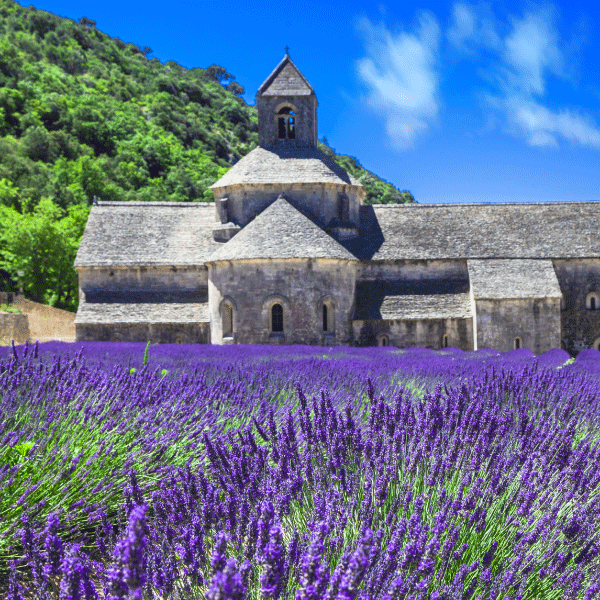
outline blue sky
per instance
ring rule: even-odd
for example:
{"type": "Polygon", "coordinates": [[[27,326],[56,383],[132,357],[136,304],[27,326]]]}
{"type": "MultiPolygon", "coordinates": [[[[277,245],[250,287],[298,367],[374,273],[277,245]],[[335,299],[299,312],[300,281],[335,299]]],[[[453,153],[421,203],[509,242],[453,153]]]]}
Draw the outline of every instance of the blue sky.
{"type": "Polygon", "coordinates": [[[363,166],[402,189],[409,189],[419,203],[566,201],[600,200],[600,7],[597,2],[561,3],[502,2],[472,4],[467,2],[417,2],[369,3],[352,0],[305,0],[298,2],[229,0],[152,2],[135,0],[92,2],[65,0],[39,0],[34,6],[75,20],[84,15],[96,21],[99,30],[128,42],[150,46],[160,61],[173,60],[186,67],[204,67],[216,63],[226,68],[246,90],[245,100],[253,105],[257,88],[282,58],[287,44],[292,59],[315,89],[318,100],[318,137],[325,137],[337,152],[357,157],[363,166]]]}

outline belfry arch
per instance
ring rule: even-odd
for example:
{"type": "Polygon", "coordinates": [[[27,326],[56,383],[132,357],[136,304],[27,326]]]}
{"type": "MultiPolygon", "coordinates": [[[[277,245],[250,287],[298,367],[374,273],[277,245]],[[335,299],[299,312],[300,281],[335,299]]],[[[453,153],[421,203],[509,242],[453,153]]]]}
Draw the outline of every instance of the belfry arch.
{"type": "Polygon", "coordinates": [[[277,122],[278,139],[282,140],[287,139],[291,140],[296,138],[296,109],[292,104],[286,103],[285,104],[278,106],[275,117],[277,122]]]}

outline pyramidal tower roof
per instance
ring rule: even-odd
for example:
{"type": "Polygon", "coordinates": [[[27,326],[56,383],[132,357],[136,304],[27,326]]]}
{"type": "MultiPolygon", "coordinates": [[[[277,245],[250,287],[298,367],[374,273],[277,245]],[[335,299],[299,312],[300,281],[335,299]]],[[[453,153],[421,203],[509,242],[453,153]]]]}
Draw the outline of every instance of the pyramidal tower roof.
{"type": "Polygon", "coordinates": [[[303,96],[316,95],[312,87],[305,78],[286,52],[285,56],[259,88],[257,94],[259,96],[303,96]]]}
{"type": "Polygon", "coordinates": [[[228,242],[214,251],[207,261],[251,259],[323,258],[357,260],[352,254],[295,208],[281,196],[247,225],[228,242]]]}

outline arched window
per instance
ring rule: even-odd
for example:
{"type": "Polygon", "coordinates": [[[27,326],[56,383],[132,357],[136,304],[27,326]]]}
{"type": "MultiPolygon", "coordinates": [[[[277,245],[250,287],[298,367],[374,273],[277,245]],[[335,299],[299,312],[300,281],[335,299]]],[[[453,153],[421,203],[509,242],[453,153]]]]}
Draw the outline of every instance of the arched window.
{"type": "Polygon", "coordinates": [[[278,135],[279,139],[295,139],[295,111],[289,107],[284,107],[279,110],[277,119],[278,123],[278,135]]]}
{"type": "Polygon", "coordinates": [[[600,310],[600,296],[597,292],[592,292],[587,295],[586,300],[586,308],[589,310],[600,310]]]}
{"type": "Polygon", "coordinates": [[[188,338],[186,334],[182,332],[177,332],[175,336],[175,343],[178,344],[186,344],[189,342],[188,338]]]}
{"type": "Polygon", "coordinates": [[[335,330],[335,306],[333,301],[331,297],[327,299],[322,299],[320,302],[322,303],[320,308],[322,320],[322,330],[324,334],[333,334],[335,330]]]}
{"type": "Polygon", "coordinates": [[[232,337],[233,333],[233,311],[232,306],[228,303],[224,303],[222,310],[222,321],[223,337],[232,337]]]}
{"type": "Polygon", "coordinates": [[[283,325],[283,306],[278,303],[274,303],[271,308],[271,331],[274,333],[283,333],[284,330],[283,325]]]}
{"type": "Polygon", "coordinates": [[[389,338],[387,334],[382,334],[378,336],[377,337],[378,346],[388,346],[389,344],[389,338]]]}
{"type": "Polygon", "coordinates": [[[444,347],[444,348],[448,347],[449,338],[447,334],[444,334],[442,340],[442,347],[444,347]]]}
{"type": "Polygon", "coordinates": [[[520,337],[518,335],[514,340],[514,348],[516,349],[520,349],[522,346],[522,341],[520,337]]]}

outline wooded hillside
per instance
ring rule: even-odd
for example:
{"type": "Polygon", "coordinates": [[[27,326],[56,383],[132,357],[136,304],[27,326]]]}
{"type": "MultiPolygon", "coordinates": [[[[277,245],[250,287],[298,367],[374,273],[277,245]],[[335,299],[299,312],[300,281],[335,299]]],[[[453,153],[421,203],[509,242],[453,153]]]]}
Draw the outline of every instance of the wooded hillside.
{"type": "MultiPolygon", "coordinates": [[[[97,29],[94,21],[84,16],[77,22],[7,0],[0,0],[0,290],[17,291],[18,272],[28,298],[74,311],[77,306],[77,277],[72,265],[94,196],[103,200],[214,201],[208,187],[228,170],[232,164],[258,145],[256,110],[241,98],[245,90],[223,66],[187,69],[174,62],[148,58],[153,50],[113,38],[97,29]]],[[[337,154],[325,144],[319,145],[367,188],[366,203],[401,203],[414,201],[409,192],[402,192],[361,167],[357,159],[337,154]]]]}

